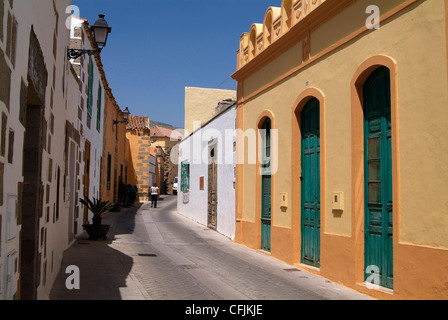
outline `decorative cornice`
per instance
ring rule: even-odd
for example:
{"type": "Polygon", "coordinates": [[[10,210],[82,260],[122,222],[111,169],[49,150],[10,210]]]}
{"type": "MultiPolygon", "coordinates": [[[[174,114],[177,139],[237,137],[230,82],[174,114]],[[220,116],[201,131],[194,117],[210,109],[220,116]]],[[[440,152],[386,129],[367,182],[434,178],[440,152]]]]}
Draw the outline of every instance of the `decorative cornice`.
{"type": "MultiPolygon", "coordinates": [[[[237,53],[238,59],[237,70],[231,77],[238,81],[242,80],[286,51],[291,47],[302,40],[306,46],[302,48],[306,55],[309,55],[310,34],[324,23],[336,15],[357,0],[283,0],[282,9],[282,14],[273,23],[274,26],[280,25],[279,22],[282,21],[280,31],[280,35],[276,36],[271,43],[264,43],[264,47],[262,51],[256,51],[254,55],[247,54],[252,46],[251,39],[253,40],[255,30],[259,30],[264,28],[251,28],[251,34],[247,33],[243,34],[240,38],[240,48],[237,53]],[[288,4],[291,11],[287,10],[288,4]],[[289,28],[286,26],[290,24],[289,28]]],[[[255,34],[255,39],[259,39],[263,31],[259,34],[255,34]]],[[[304,61],[306,62],[309,57],[305,56],[304,61]]],[[[275,30],[273,26],[272,29],[275,36],[275,30]]],[[[264,25],[268,18],[266,15],[264,25]]],[[[267,10],[267,16],[271,12],[267,10]]]]}
{"type": "MultiPolygon", "coordinates": [[[[237,70],[232,76],[239,84],[238,103],[241,104],[248,101],[277,83],[300,71],[300,70],[321,59],[338,48],[364,33],[369,31],[366,26],[360,28],[342,38],[320,52],[315,53],[284,74],[278,77],[249,95],[245,95],[243,91],[243,80],[276,58],[301,40],[303,53],[307,53],[311,39],[308,38],[313,31],[351,5],[358,0],[327,0],[293,27],[277,41],[272,44],[248,63],[237,70]]],[[[422,0],[406,0],[381,16],[381,21],[384,22],[414,3],[422,0]]]]}

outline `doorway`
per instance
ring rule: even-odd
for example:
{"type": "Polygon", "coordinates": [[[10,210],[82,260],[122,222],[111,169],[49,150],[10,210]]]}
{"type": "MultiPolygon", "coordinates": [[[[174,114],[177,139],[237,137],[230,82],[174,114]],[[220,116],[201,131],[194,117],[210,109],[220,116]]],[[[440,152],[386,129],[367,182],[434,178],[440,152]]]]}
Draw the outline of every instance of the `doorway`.
{"type": "MultiPolygon", "coordinates": [[[[385,67],[380,67],[371,74],[364,84],[364,138],[365,152],[364,156],[365,188],[364,204],[365,208],[365,267],[379,272],[379,285],[393,290],[393,207],[392,184],[392,144],[390,70],[385,67]]],[[[366,274],[366,279],[370,275],[366,274]]]]}
{"type": "Polygon", "coordinates": [[[301,125],[302,137],[301,164],[302,168],[301,185],[301,219],[302,255],[301,262],[308,265],[319,268],[320,266],[320,240],[321,230],[320,207],[320,109],[320,104],[319,100],[315,98],[311,98],[305,106],[301,114],[301,125]]]}
{"type": "MultiPolygon", "coordinates": [[[[84,171],[85,175],[84,186],[84,197],[89,197],[90,189],[90,172],[91,152],[91,145],[89,141],[85,141],[85,167],[84,171]]],[[[85,205],[84,208],[84,213],[83,222],[84,224],[88,223],[88,213],[89,215],[88,209],[85,205]]]]}
{"type": "Polygon", "coordinates": [[[218,173],[217,154],[218,150],[217,146],[217,142],[216,140],[209,144],[209,154],[208,177],[208,228],[212,229],[216,231],[217,229],[217,218],[218,196],[218,173]]]}
{"type": "Polygon", "coordinates": [[[38,252],[39,242],[39,220],[42,216],[43,204],[42,163],[42,156],[44,147],[43,128],[44,116],[42,107],[35,105],[28,105],[26,109],[26,121],[23,154],[23,170],[24,180],[23,184],[21,246],[21,270],[20,291],[21,299],[26,300],[36,300],[37,288],[40,282],[40,256],[38,252]]]}
{"type": "Polygon", "coordinates": [[[75,218],[76,214],[75,213],[75,208],[77,208],[76,185],[76,178],[75,180],[76,172],[76,156],[77,152],[76,147],[73,141],[68,142],[70,146],[69,159],[69,187],[68,189],[70,197],[69,206],[68,234],[68,242],[71,243],[74,239],[75,233],[74,228],[75,222],[76,224],[75,218]]]}
{"type": "Polygon", "coordinates": [[[271,227],[272,221],[271,200],[272,196],[271,187],[272,178],[271,173],[271,121],[268,117],[264,122],[261,128],[262,145],[261,184],[261,224],[261,249],[268,252],[271,252],[271,227]]]}

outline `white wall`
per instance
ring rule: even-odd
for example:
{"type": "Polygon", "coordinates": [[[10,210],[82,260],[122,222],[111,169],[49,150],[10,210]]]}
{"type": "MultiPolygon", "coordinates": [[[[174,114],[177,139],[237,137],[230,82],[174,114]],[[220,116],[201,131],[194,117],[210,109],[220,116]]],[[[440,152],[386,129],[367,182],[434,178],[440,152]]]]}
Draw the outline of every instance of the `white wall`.
{"type": "MultiPolygon", "coordinates": [[[[69,32],[65,24],[65,11],[71,0],[55,1],[53,7],[53,1],[14,1],[12,9],[9,1],[3,1],[4,7],[4,15],[0,17],[3,21],[3,41],[0,41],[0,48],[3,53],[6,49],[6,42],[8,14],[12,14],[17,22],[15,65],[10,64],[10,60],[6,58],[11,70],[11,84],[9,112],[4,103],[0,102],[0,113],[5,112],[8,117],[6,125],[6,142],[8,142],[8,134],[14,133],[13,162],[9,163],[7,156],[1,157],[0,161],[5,164],[5,172],[3,182],[3,195],[4,203],[0,210],[3,223],[5,220],[5,213],[15,209],[15,196],[18,196],[18,183],[23,183],[22,164],[28,160],[23,158],[23,146],[25,134],[25,129],[19,120],[21,81],[28,87],[28,69],[30,34],[32,27],[39,42],[45,62],[48,78],[45,94],[44,117],[47,123],[46,147],[42,155],[42,169],[41,173],[44,190],[42,216],[39,220],[39,228],[38,251],[41,256],[40,264],[41,276],[37,294],[39,299],[45,299],[59,270],[63,252],[68,247],[67,234],[62,232],[63,226],[66,222],[63,201],[56,209],[57,169],[62,170],[60,195],[62,200],[62,189],[64,169],[65,120],[66,116],[64,77],[66,62],[66,47],[68,46],[69,32]],[[59,208],[59,219],[55,219],[55,212],[59,208]],[[56,38],[55,55],[53,51],[54,46],[54,40],[56,38]],[[55,125],[51,133],[51,123],[55,125]]],[[[20,234],[21,226],[14,223],[8,224],[2,223],[2,229],[0,263],[0,299],[9,299],[17,293],[18,267],[20,256],[20,234]],[[8,233],[12,235],[11,240],[4,237],[8,233]],[[11,275],[7,269],[14,269],[11,275]],[[14,258],[8,262],[8,257],[14,258]]]]}
{"type": "Polygon", "coordinates": [[[201,129],[182,141],[179,145],[179,168],[178,175],[179,179],[178,196],[178,211],[180,214],[206,226],[208,218],[208,161],[209,141],[216,139],[218,154],[218,200],[217,231],[222,234],[234,240],[235,232],[235,208],[234,171],[236,160],[236,155],[233,149],[233,144],[235,140],[235,129],[236,107],[234,106],[217,117],[201,129]],[[181,163],[187,160],[190,162],[190,188],[189,192],[181,192],[181,163]],[[200,190],[200,178],[204,176],[204,190],[200,190]]]}
{"type": "MultiPolygon", "coordinates": [[[[101,158],[103,155],[103,134],[104,124],[103,124],[105,105],[105,91],[104,86],[101,80],[100,72],[94,56],[91,57],[94,65],[93,95],[92,102],[92,113],[90,127],[87,124],[87,110],[88,92],[86,92],[89,82],[89,63],[90,57],[86,54],[81,65],[81,74],[80,79],[83,84],[81,96],[83,97],[84,104],[82,107],[82,129],[81,144],[83,151],[85,146],[85,142],[89,141],[91,145],[89,199],[99,198],[100,192],[100,180],[101,158]],[[97,106],[98,96],[98,88],[100,84],[102,88],[101,107],[101,126],[99,132],[97,129],[97,122],[98,110],[97,106]]],[[[81,28],[84,35],[83,38],[84,40],[82,45],[83,49],[92,49],[90,42],[82,26],[84,20],[72,17],[72,26],[71,35],[74,35],[74,28],[82,27],[81,28]]],[[[96,21],[91,21],[92,25],[96,21]]],[[[90,218],[93,217],[89,212],[90,218]]]]}

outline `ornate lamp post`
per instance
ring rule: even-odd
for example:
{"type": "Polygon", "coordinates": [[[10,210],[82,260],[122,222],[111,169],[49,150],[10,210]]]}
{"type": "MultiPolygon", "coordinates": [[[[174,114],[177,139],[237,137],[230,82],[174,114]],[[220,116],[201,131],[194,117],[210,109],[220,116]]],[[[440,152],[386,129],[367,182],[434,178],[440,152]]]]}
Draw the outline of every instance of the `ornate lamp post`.
{"type": "Polygon", "coordinates": [[[105,19],[104,20],[105,15],[100,13],[99,18],[91,28],[92,33],[94,37],[94,40],[98,47],[98,50],[73,49],[67,49],[67,53],[68,59],[76,59],[84,54],[88,54],[90,56],[98,52],[99,54],[106,45],[109,33],[111,33],[111,27],[109,27],[105,19]]]}

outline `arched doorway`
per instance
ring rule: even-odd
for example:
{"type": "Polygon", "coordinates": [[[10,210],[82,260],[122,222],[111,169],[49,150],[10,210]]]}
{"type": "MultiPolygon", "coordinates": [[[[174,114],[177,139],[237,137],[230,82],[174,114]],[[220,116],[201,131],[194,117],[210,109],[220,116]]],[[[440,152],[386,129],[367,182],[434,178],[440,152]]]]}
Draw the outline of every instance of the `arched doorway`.
{"type": "Polygon", "coordinates": [[[321,205],[320,194],[321,190],[320,181],[320,104],[319,100],[315,98],[311,98],[304,107],[301,113],[301,130],[302,134],[301,151],[301,224],[302,247],[301,250],[302,254],[301,259],[302,263],[316,267],[320,267],[320,246],[321,222],[320,215],[321,205]]]}
{"type": "Polygon", "coordinates": [[[261,249],[270,252],[271,250],[271,218],[272,220],[271,199],[272,194],[271,185],[272,180],[271,163],[271,121],[268,117],[263,123],[260,129],[261,141],[261,191],[261,249]]]}
{"type": "MultiPolygon", "coordinates": [[[[363,93],[364,101],[363,105],[364,117],[364,165],[365,181],[364,186],[365,190],[364,197],[365,219],[365,269],[375,273],[379,276],[379,283],[374,284],[393,289],[393,201],[392,178],[392,137],[390,71],[385,67],[379,67],[370,74],[363,86],[363,93]]],[[[366,278],[370,276],[367,271],[366,278]]]]}

